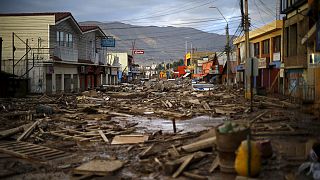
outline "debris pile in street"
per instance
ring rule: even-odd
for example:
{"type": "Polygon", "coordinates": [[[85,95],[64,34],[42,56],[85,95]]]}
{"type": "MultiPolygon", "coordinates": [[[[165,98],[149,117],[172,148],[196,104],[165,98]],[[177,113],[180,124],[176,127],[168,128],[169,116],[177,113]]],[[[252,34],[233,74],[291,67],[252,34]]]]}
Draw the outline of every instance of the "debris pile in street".
{"type": "MultiPolygon", "coordinates": [[[[0,159],[3,162],[13,161],[28,164],[24,159],[29,160],[34,168],[38,162],[47,164],[51,157],[50,166],[44,166],[46,172],[40,172],[35,168],[31,173],[42,173],[55,175],[56,171],[61,171],[60,176],[81,178],[98,175],[98,176],[132,178],[160,178],[169,177],[176,178],[182,176],[192,179],[208,179],[208,177],[226,177],[235,175],[222,173],[228,167],[223,155],[230,152],[221,151],[220,143],[231,143],[224,141],[220,142],[216,133],[216,128],[222,133],[237,133],[249,126],[251,133],[251,138],[256,141],[264,155],[259,177],[263,177],[267,174],[272,177],[285,176],[293,167],[297,167],[306,160],[311,139],[316,138],[319,134],[320,123],[313,117],[308,115],[299,115],[297,106],[285,99],[278,101],[271,97],[257,96],[254,100],[254,112],[250,112],[250,102],[244,99],[242,90],[218,86],[212,91],[194,91],[189,80],[178,81],[145,82],[143,86],[125,84],[120,86],[111,86],[105,91],[88,91],[75,95],[36,95],[18,99],[1,99],[0,152],[13,156],[0,159]],[[296,143],[296,148],[292,148],[285,142],[296,143]],[[203,126],[199,129],[195,127],[199,125],[203,126]],[[298,150],[304,148],[303,153],[298,150]]],[[[1,172],[0,177],[10,176],[17,178],[26,176],[31,172],[27,171],[1,172]]],[[[234,148],[236,150],[242,141],[234,148]]],[[[9,171],[7,167],[1,168],[9,171]]]]}

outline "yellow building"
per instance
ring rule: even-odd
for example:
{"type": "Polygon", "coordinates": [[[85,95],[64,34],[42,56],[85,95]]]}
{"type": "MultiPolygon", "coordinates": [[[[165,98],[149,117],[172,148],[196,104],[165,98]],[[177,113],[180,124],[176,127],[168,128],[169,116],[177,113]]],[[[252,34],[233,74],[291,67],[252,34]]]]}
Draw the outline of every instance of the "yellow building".
{"type": "MultiPolygon", "coordinates": [[[[270,92],[274,92],[278,93],[283,82],[280,78],[281,57],[282,47],[281,43],[282,39],[282,30],[283,24],[282,20],[276,20],[262,27],[256,29],[249,32],[250,50],[251,56],[258,59],[258,69],[259,74],[254,81],[254,84],[257,89],[266,90],[270,92]]],[[[237,47],[237,59],[238,63],[237,70],[237,80],[240,82],[244,82],[245,76],[244,66],[245,62],[245,38],[246,37],[242,36],[234,40],[233,44],[237,47]]]]}

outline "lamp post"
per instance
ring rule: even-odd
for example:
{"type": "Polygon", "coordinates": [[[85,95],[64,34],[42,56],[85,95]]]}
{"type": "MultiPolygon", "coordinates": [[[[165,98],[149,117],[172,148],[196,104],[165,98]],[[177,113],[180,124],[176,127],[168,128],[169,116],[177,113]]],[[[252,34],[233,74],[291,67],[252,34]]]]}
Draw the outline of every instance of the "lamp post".
{"type": "Polygon", "coordinates": [[[225,49],[227,57],[226,67],[227,71],[227,86],[229,86],[229,69],[230,53],[229,38],[229,31],[228,22],[225,17],[221,12],[218,7],[212,7],[214,6],[208,8],[213,8],[217,9],[221,16],[222,16],[226,23],[226,44],[225,49]]]}

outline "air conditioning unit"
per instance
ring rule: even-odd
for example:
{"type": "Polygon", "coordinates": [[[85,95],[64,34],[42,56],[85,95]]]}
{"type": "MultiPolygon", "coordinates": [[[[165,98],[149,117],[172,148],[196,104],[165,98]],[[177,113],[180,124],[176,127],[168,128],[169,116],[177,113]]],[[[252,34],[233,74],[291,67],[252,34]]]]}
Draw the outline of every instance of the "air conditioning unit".
{"type": "Polygon", "coordinates": [[[312,53],[310,56],[309,64],[316,65],[320,65],[320,53],[312,53]]]}
{"type": "Polygon", "coordinates": [[[85,73],[85,66],[81,66],[80,69],[80,73],[85,73]]]}

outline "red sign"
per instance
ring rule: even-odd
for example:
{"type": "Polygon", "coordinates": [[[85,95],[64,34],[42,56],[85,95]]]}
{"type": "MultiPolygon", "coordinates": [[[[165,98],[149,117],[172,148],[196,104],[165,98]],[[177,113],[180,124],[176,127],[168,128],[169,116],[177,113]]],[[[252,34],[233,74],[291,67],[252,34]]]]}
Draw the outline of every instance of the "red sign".
{"type": "Polygon", "coordinates": [[[134,54],[144,54],[144,50],[134,50],[134,52],[133,50],[134,54]]]}

